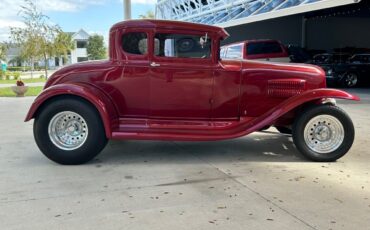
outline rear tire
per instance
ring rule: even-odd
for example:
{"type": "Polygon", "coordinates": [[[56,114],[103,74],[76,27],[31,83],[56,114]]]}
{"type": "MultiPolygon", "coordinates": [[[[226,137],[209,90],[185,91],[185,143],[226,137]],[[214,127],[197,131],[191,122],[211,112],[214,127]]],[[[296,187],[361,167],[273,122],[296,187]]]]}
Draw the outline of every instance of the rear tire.
{"type": "Polygon", "coordinates": [[[67,98],[54,101],[46,105],[37,115],[34,122],[34,137],[37,144],[43,154],[51,160],[60,164],[69,165],[73,165],[82,164],[91,160],[105,147],[107,140],[101,119],[96,109],[88,103],[77,99],[67,98]]]}
{"type": "Polygon", "coordinates": [[[353,144],[355,133],[353,124],[350,118],[343,110],[338,107],[330,105],[320,105],[318,106],[311,106],[304,110],[296,120],[293,126],[293,141],[299,151],[307,158],[314,161],[327,162],[335,161],[347,153],[353,144]]]}
{"type": "Polygon", "coordinates": [[[357,74],[353,73],[345,73],[342,79],[341,80],[342,86],[349,88],[350,88],[354,87],[358,85],[358,81],[359,81],[357,74]]]}

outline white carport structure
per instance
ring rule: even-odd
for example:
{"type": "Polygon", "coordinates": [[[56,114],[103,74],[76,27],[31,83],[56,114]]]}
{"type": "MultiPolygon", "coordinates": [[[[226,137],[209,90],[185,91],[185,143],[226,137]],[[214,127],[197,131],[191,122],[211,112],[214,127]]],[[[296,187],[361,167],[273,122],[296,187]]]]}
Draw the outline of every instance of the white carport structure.
{"type": "Polygon", "coordinates": [[[293,44],[312,49],[320,49],[327,50],[342,47],[354,46],[370,48],[370,30],[364,29],[369,27],[370,23],[370,6],[369,1],[362,0],[235,0],[159,0],[156,6],[156,16],[163,19],[187,21],[215,25],[223,27],[232,35],[224,42],[227,43],[250,39],[276,39],[281,41],[286,44],[293,44]]]}

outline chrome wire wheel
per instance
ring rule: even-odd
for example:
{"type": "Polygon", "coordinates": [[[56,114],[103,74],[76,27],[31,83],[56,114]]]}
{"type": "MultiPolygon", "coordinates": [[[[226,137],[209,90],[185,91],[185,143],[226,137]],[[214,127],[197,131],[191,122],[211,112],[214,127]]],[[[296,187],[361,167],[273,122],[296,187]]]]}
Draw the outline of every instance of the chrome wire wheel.
{"type": "Polygon", "coordinates": [[[317,153],[324,154],[330,153],[336,150],[340,147],[344,140],[345,134],[344,128],[342,124],[336,117],[329,115],[318,115],[309,120],[306,125],[304,129],[304,140],[307,146],[313,151],[317,153]]]}
{"type": "Polygon", "coordinates": [[[74,112],[70,111],[63,111],[53,116],[49,123],[48,132],[50,139],[54,145],[60,149],[69,151],[77,149],[81,147],[85,142],[88,136],[88,126],[84,118],[80,115],[74,112]]]}

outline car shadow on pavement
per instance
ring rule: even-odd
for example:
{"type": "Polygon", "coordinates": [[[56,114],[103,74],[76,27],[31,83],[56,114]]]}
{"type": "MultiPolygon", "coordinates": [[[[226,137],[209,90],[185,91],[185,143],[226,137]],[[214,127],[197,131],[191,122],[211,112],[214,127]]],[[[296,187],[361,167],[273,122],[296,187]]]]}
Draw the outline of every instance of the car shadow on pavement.
{"type": "Polygon", "coordinates": [[[303,158],[295,147],[290,136],[278,134],[273,134],[257,133],[244,137],[230,140],[220,141],[198,142],[184,142],[162,141],[110,141],[104,151],[93,160],[92,163],[97,161],[108,164],[137,163],[141,162],[162,163],[176,163],[180,164],[185,163],[220,162],[247,161],[254,162],[309,162],[303,158]]]}

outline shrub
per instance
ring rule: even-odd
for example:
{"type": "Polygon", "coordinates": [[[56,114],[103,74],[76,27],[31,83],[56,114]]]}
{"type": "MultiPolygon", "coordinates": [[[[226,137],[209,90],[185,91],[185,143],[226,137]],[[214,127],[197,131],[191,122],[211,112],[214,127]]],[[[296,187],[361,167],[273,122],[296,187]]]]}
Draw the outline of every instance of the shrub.
{"type": "Polygon", "coordinates": [[[5,71],[4,71],[0,69],[0,79],[5,79],[5,71]]]}
{"type": "Polygon", "coordinates": [[[8,66],[7,69],[9,71],[30,71],[31,69],[31,67],[29,66],[18,66],[20,67],[16,66],[8,66]]]}
{"type": "Polygon", "coordinates": [[[39,78],[42,79],[46,77],[44,75],[40,75],[39,78]]]}
{"type": "Polygon", "coordinates": [[[18,80],[20,76],[21,73],[17,71],[18,72],[12,72],[12,74],[14,78],[14,80],[18,80]]]}
{"type": "Polygon", "coordinates": [[[6,72],[5,73],[5,78],[6,80],[10,80],[11,74],[12,73],[8,71],[6,72]]]}

